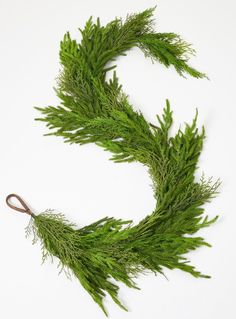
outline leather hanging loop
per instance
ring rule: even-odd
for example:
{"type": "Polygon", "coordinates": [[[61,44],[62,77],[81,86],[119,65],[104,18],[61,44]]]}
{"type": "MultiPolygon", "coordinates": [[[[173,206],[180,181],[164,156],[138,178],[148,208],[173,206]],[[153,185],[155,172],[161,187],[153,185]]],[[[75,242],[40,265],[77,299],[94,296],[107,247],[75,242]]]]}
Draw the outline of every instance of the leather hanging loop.
{"type": "Polygon", "coordinates": [[[33,213],[24,201],[19,195],[15,194],[9,194],[6,198],[6,204],[11,208],[19,212],[28,214],[29,215],[33,217],[36,216],[33,213]],[[16,198],[20,203],[23,208],[16,206],[11,203],[11,199],[14,198],[16,198]]]}

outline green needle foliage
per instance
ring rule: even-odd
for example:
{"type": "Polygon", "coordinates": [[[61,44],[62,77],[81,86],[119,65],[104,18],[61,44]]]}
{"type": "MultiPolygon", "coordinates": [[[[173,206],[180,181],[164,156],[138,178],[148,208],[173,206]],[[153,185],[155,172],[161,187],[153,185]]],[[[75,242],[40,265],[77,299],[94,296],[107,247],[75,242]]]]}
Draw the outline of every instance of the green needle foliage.
{"type": "Polygon", "coordinates": [[[49,255],[58,257],[62,267],[71,271],[101,308],[107,314],[103,304],[103,298],[107,292],[121,308],[126,309],[118,299],[118,281],[122,282],[128,286],[137,288],[134,280],[140,272],[147,270],[162,274],[165,268],[182,270],[196,277],[207,277],[189,264],[185,254],[203,245],[209,246],[203,238],[193,236],[198,230],[213,223],[217,218],[210,220],[204,216],[203,204],[209,201],[216,195],[219,183],[203,177],[196,182],[195,173],[205,137],[204,128],[199,132],[196,126],[197,114],[191,124],[186,124],[184,130],[179,130],[175,136],[168,136],[172,123],[172,113],[168,100],[161,117],[157,116],[157,121],[155,125],[148,122],[141,113],[134,110],[122,90],[115,72],[110,80],[106,79],[107,72],[116,68],[114,62],[119,55],[124,55],[133,47],[137,46],[149,57],[167,67],[173,66],[180,75],[188,74],[197,78],[204,78],[204,74],[189,66],[188,59],[194,50],[175,33],[156,33],[153,29],[153,9],[148,9],[141,13],[129,15],[124,22],[118,18],[102,27],[98,18],[95,23],[90,18],[81,32],[82,38],[80,43],[71,39],[67,32],[60,44],[60,57],[62,68],[56,92],[61,101],[61,105],[38,108],[43,117],[37,120],[46,122],[51,131],[50,135],[62,136],[66,142],[80,144],[95,143],[111,153],[114,162],[128,162],[137,161],[147,166],[152,179],[156,206],[151,214],[134,226],[131,221],[124,221],[107,217],[81,229],[67,221],[63,215],[58,215],[48,212],[35,217],[28,231],[33,230],[35,237],[41,240],[44,259],[49,255]]]}

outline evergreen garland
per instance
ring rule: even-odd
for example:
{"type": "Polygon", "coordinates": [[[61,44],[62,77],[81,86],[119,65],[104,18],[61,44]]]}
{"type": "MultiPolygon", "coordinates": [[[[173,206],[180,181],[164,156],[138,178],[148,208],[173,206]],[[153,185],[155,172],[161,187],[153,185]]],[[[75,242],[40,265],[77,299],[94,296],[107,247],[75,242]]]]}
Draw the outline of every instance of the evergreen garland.
{"type": "Polygon", "coordinates": [[[82,38],[80,43],[71,39],[70,34],[66,33],[60,45],[60,61],[63,68],[59,76],[56,92],[61,101],[61,105],[37,108],[43,116],[37,120],[45,121],[51,131],[50,135],[62,136],[66,142],[79,144],[94,143],[113,154],[111,159],[115,162],[139,162],[148,168],[153,184],[156,206],[153,212],[135,225],[130,221],[106,217],[92,224],[79,229],[62,215],[48,211],[32,218],[26,233],[34,232],[34,242],[39,238],[41,242],[44,260],[47,256],[57,256],[63,269],[70,270],[105,313],[103,298],[107,292],[121,308],[126,309],[118,298],[118,281],[122,282],[129,287],[138,288],[134,281],[138,274],[146,270],[162,274],[165,268],[182,270],[196,277],[210,278],[190,265],[185,254],[203,245],[210,246],[203,238],[194,236],[198,230],[213,223],[217,218],[209,219],[203,216],[204,211],[203,204],[210,201],[217,193],[219,181],[213,182],[203,176],[198,182],[194,176],[205,136],[204,128],[199,132],[196,126],[197,113],[191,124],[186,124],[184,130],[179,130],[175,136],[169,136],[169,130],[172,124],[172,112],[168,100],[161,116],[157,116],[157,123],[153,124],[148,122],[140,111],[135,111],[122,90],[115,72],[110,80],[106,80],[107,72],[116,68],[114,61],[119,55],[123,55],[134,46],[139,47],[145,55],[167,67],[173,66],[181,76],[188,74],[197,78],[204,78],[204,74],[189,66],[188,59],[195,51],[175,33],[156,33],[153,28],[153,8],[140,13],[129,15],[124,22],[117,18],[105,26],[101,25],[99,19],[95,22],[90,18],[81,32],[82,38]]]}

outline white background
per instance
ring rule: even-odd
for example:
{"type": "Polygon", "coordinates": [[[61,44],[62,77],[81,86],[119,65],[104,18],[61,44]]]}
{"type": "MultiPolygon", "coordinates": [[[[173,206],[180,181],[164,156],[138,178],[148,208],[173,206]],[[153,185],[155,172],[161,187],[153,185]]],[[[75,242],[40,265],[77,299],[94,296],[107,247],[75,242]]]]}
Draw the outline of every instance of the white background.
{"type": "Polygon", "coordinates": [[[141,291],[130,289],[121,285],[120,296],[129,309],[128,313],[122,311],[107,298],[106,303],[111,319],[122,318],[133,319],[146,318],[177,319],[236,318],[235,301],[235,227],[236,223],[235,200],[235,108],[236,40],[235,1],[231,0],[192,0],[128,1],[94,0],[34,1],[0,0],[0,55],[1,106],[0,113],[0,308],[0,318],[6,319],[53,318],[104,318],[103,313],[76,280],[69,281],[64,275],[58,276],[56,265],[49,262],[41,266],[41,250],[25,238],[24,229],[29,220],[28,216],[10,210],[5,203],[5,196],[15,191],[31,204],[36,213],[52,207],[62,212],[82,226],[107,215],[138,221],[153,210],[155,203],[146,169],[139,164],[115,164],[108,160],[110,155],[94,145],[81,146],[64,144],[60,138],[43,136],[47,131],[44,125],[33,120],[39,115],[32,106],[56,105],[58,101],[53,90],[59,69],[58,53],[60,40],[68,29],[74,37],[78,37],[77,27],[82,27],[90,15],[100,16],[102,23],[107,23],[116,16],[125,17],[127,13],[137,12],[158,4],[155,14],[157,22],[156,28],[161,32],[176,32],[192,43],[198,54],[192,60],[192,65],[207,73],[211,80],[182,79],[172,69],[166,69],[159,64],[152,65],[138,49],[133,49],[128,56],[119,59],[117,72],[125,90],[136,108],[140,108],[149,120],[155,121],[155,114],[161,112],[167,97],[170,101],[175,115],[174,132],[183,122],[192,120],[197,106],[199,113],[199,127],[204,123],[208,136],[201,159],[199,173],[203,171],[209,176],[220,177],[222,181],[221,195],[205,208],[210,216],[220,213],[220,219],[213,227],[200,232],[214,247],[202,248],[190,254],[189,258],[201,271],[212,275],[212,280],[196,279],[180,271],[166,271],[167,281],[163,276],[141,275],[137,281],[141,291]]]}

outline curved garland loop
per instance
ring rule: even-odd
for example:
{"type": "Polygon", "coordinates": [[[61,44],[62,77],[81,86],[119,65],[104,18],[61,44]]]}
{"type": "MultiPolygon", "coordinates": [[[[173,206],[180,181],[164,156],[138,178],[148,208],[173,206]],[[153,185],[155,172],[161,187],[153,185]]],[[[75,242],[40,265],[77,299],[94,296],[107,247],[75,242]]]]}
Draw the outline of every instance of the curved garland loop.
{"type": "Polygon", "coordinates": [[[99,19],[94,23],[90,17],[81,33],[82,39],[79,44],[66,33],[60,47],[60,58],[63,69],[58,80],[57,94],[61,101],[61,105],[56,107],[37,108],[44,116],[37,120],[46,121],[48,127],[54,131],[48,135],[62,136],[66,142],[82,144],[94,143],[113,153],[112,160],[116,162],[130,162],[137,161],[147,166],[153,183],[156,206],[152,213],[134,226],[131,221],[125,221],[107,217],[92,224],[80,229],[66,220],[64,216],[48,212],[33,217],[31,228],[36,238],[41,240],[45,258],[49,255],[58,257],[63,268],[70,269],[99,306],[107,314],[103,304],[103,298],[107,292],[121,308],[126,309],[118,298],[118,285],[111,278],[124,283],[129,287],[137,287],[133,280],[139,273],[147,270],[162,274],[164,268],[173,269],[177,268],[189,273],[196,277],[209,277],[202,274],[187,262],[185,254],[203,245],[210,246],[202,238],[193,236],[199,229],[210,225],[215,221],[202,216],[204,211],[202,205],[216,195],[219,183],[203,178],[199,182],[194,179],[198,159],[202,149],[204,137],[204,129],[199,133],[196,127],[197,115],[189,126],[187,123],[184,130],[179,130],[175,136],[169,137],[168,133],[172,123],[172,113],[168,100],[162,117],[157,116],[157,125],[149,123],[140,112],[135,112],[122,90],[115,72],[112,79],[106,80],[107,72],[117,67],[113,63],[116,58],[136,46],[142,50],[146,56],[167,66],[173,66],[180,75],[188,74],[197,78],[204,78],[204,75],[188,65],[188,57],[195,51],[175,33],[156,33],[153,29],[153,9],[148,9],[141,13],[129,15],[124,22],[119,18],[101,27],[99,19]]]}

